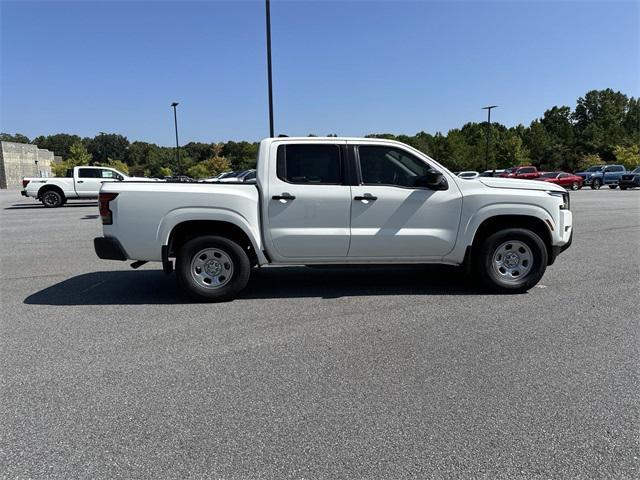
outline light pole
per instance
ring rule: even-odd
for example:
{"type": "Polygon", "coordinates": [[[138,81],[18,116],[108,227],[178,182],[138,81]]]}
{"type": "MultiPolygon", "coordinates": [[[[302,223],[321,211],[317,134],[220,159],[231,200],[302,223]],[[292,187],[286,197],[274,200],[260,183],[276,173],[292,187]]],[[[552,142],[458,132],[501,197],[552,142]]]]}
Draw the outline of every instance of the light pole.
{"type": "Polygon", "coordinates": [[[108,163],[107,152],[107,148],[104,137],[106,134],[106,132],[101,132],[103,131],[99,132],[99,136],[102,137],[103,143],[101,150],[102,150],[103,162],[106,165],[108,163]]]}
{"type": "Polygon", "coordinates": [[[485,163],[485,171],[488,170],[489,145],[490,141],[491,115],[491,109],[499,107],[496,105],[486,106],[481,108],[487,110],[488,115],[487,124],[486,146],[485,163]]]}
{"type": "Polygon", "coordinates": [[[269,127],[270,137],[274,137],[273,105],[272,80],[272,72],[271,49],[271,38],[270,5],[270,0],[266,0],[265,6],[266,10],[266,32],[267,54],[268,85],[269,113],[269,127]]]}
{"type": "Polygon", "coordinates": [[[176,140],[176,158],[178,170],[178,175],[182,174],[181,173],[180,157],[179,148],[178,132],[177,119],[177,111],[176,107],[180,104],[177,102],[173,102],[171,105],[172,108],[173,106],[174,114],[175,136],[176,140]]]}

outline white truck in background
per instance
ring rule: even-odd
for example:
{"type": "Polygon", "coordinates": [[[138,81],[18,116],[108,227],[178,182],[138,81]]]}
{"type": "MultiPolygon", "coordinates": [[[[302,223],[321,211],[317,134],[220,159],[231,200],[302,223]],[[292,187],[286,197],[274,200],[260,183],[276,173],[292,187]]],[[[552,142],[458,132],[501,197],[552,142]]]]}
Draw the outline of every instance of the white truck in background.
{"type": "Polygon", "coordinates": [[[543,182],[497,178],[460,179],[425,154],[399,142],[378,139],[312,138],[268,138],[261,142],[258,155],[256,183],[103,183],[98,200],[104,236],[94,239],[95,250],[100,259],[135,260],[134,268],[148,261],[162,262],[165,273],[176,271],[178,284],[196,300],[219,301],[234,298],[246,285],[253,267],[265,265],[380,264],[435,263],[466,266],[490,289],[505,292],[524,292],[536,284],[561,252],[570,246],[572,238],[572,217],[569,194],[564,188],[543,182]]]}
{"type": "Polygon", "coordinates": [[[21,192],[22,196],[34,198],[42,202],[45,207],[52,208],[63,206],[70,199],[97,199],[99,191],[103,183],[125,181],[143,181],[152,182],[157,180],[144,177],[130,177],[119,171],[109,167],[79,166],[67,170],[65,177],[49,177],[45,178],[35,177],[25,177],[22,181],[23,188],[21,192]]]}

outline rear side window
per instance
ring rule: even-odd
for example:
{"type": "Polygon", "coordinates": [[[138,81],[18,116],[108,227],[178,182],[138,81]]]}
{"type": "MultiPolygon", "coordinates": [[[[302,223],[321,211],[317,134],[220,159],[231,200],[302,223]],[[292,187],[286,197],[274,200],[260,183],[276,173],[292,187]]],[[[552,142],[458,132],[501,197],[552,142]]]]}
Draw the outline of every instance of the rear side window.
{"type": "Polygon", "coordinates": [[[290,144],[292,145],[279,145],[277,153],[277,178],[289,183],[302,184],[326,184],[333,185],[342,183],[342,175],[340,150],[337,145],[306,144],[300,145],[290,144]]]}
{"type": "Polygon", "coordinates": [[[78,176],[81,178],[101,178],[100,170],[98,169],[94,169],[80,168],[79,171],[78,176]]]}
{"type": "Polygon", "coordinates": [[[624,171],[624,167],[620,166],[613,166],[609,168],[610,173],[611,172],[620,172],[624,171]]]}

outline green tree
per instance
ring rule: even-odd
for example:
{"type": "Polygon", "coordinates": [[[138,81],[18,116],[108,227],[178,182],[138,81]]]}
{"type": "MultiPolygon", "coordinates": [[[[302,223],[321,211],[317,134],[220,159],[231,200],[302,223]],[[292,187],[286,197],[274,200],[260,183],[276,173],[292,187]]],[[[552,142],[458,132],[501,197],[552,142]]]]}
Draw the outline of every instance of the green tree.
{"type": "Polygon", "coordinates": [[[628,169],[633,169],[640,165],[640,145],[635,144],[628,147],[618,145],[614,149],[614,153],[616,158],[616,162],[624,165],[628,169]]]}
{"type": "Polygon", "coordinates": [[[69,168],[72,168],[78,166],[88,165],[91,163],[92,157],[90,153],[86,149],[82,143],[78,141],[71,146],[69,155],[67,159],[61,162],[52,164],[52,173],[56,176],[64,176],[69,168]]]}
{"type": "Polygon", "coordinates": [[[629,98],[621,92],[616,92],[611,89],[593,90],[586,93],[584,97],[579,98],[573,115],[578,141],[586,153],[598,153],[606,162],[615,160],[613,149],[615,145],[619,145],[624,143],[626,135],[625,125],[629,106],[629,98]]]}
{"type": "Polygon", "coordinates": [[[70,149],[73,144],[81,142],[81,138],[77,135],[73,135],[64,133],[60,133],[52,135],[37,137],[31,142],[41,148],[43,148],[54,152],[54,155],[60,156],[64,159],[67,159],[70,155],[70,149]]]}
{"type": "Polygon", "coordinates": [[[6,133],[0,133],[0,141],[12,142],[17,143],[30,143],[29,138],[23,134],[17,133],[13,135],[6,133]]]}
{"type": "Polygon", "coordinates": [[[106,162],[110,159],[115,159],[124,161],[129,163],[128,152],[129,142],[127,137],[117,134],[105,134],[97,134],[93,139],[88,140],[86,147],[96,161],[106,162]]]}

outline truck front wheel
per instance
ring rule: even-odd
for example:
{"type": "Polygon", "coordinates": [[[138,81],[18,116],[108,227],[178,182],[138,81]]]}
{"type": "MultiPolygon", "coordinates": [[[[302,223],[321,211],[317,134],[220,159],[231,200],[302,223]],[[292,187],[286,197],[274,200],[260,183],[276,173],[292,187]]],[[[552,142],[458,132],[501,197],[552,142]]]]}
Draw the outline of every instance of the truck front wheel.
{"type": "Polygon", "coordinates": [[[508,293],[520,293],[525,292],[537,284],[545,273],[547,262],[547,249],[542,239],[536,233],[527,229],[513,228],[498,231],[490,235],[479,244],[474,255],[474,269],[481,282],[491,290],[508,293]]]}
{"type": "Polygon", "coordinates": [[[181,246],[178,252],[176,262],[176,274],[178,285],[193,298],[200,301],[217,302],[233,299],[246,285],[249,279],[251,268],[249,258],[241,246],[228,238],[216,236],[201,236],[190,240],[181,246]]]}
{"type": "Polygon", "coordinates": [[[54,208],[62,206],[65,202],[65,198],[62,194],[55,190],[48,190],[42,194],[41,199],[42,204],[47,208],[54,208]]]}
{"type": "Polygon", "coordinates": [[[595,190],[596,190],[600,189],[601,185],[602,184],[600,180],[596,179],[591,183],[591,188],[595,190]]]}

